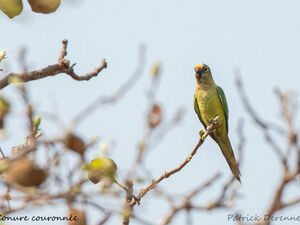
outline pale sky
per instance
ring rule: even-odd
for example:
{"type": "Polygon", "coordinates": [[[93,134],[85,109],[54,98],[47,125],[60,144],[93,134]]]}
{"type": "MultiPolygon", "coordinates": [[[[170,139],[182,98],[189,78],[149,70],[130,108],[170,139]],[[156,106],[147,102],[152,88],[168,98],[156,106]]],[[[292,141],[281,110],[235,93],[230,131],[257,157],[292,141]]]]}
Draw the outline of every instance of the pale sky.
{"type": "MultiPolygon", "coordinates": [[[[146,44],[146,68],[145,72],[134,88],[117,105],[96,111],[78,127],[77,132],[83,135],[87,140],[96,135],[107,141],[116,140],[116,147],[111,156],[117,164],[120,176],[129,166],[145,126],[144,118],[147,109],[145,93],[150,84],[150,69],[153,62],[157,60],[162,63],[163,69],[157,100],[163,107],[165,120],[170,119],[178,107],[184,107],[186,113],[180,125],[170,132],[161,144],[151,151],[146,162],[147,167],[152,170],[154,178],[159,176],[163,171],[174,168],[185,158],[197,141],[199,129],[203,129],[193,109],[193,97],[195,85],[193,67],[200,62],[210,66],[216,83],[222,87],[226,95],[229,106],[229,135],[234,148],[239,144],[236,129],[238,121],[242,116],[245,120],[245,133],[247,141],[245,150],[245,159],[241,169],[242,176],[241,197],[233,210],[218,210],[207,213],[193,212],[194,224],[236,224],[227,220],[227,214],[238,211],[245,215],[261,214],[265,211],[281,173],[278,161],[270,148],[265,144],[260,130],[254,126],[242,107],[234,82],[233,69],[237,66],[241,67],[243,81],[251,102],[262,117],[282,125],[278,103],[274,91],[275,86],[285,90],[299,91],[300,28],[299,1],[293,0],[286,1],[272,0],[258,1],[218,0],[202,1],[157,0],[147,1],[134,0],[120,1],[86,0],[75,5],[63,0],[59,9],[54,14],[44,15],[32,13],[26,3],[22,14],[11,21],[0,12],[0,49],[6,50],[8,58],[5,67],[7,71],[20,72],[15,61],[20,46],[26,46],[29,50],[28,61],[34,70],[57,62],[61,46],[61,40],[65,38],[69,39],[68,58],[73,62],[77,62],[76,69],[78,73],[91,72],[105,57],[109,67],[97,77],[87,82],[77,82],[63,74],[38,81],[31,82],[29,86],[33,103],[43,111],[57,112],[67,125],[76,113],[99,95],[112,93],[127,79],[135,68],[137,61],[138,47],[140,43],[146,44]]],[[[213,198],[230,175],[230,171],[217,145],[208,138],[192,161],[183,171],[160,184],[172,193],[183,194],[202,183],[218,171],[222,172],[222,181],[214,185],[208,194],[201,195],[196,201],[203,205],[213,198]]],[[[167,205],[155,200],[149,202],[150,193],[135,210],[142,217],[156,224],[167,212],[167,205]]],[[[6,152],[17,143],[21,144],[25,136],[26,125],[23,120],[15,117],[8,121],[8,138],[0,145],[6,152]]],[[[26,212],[25,214],[64,215],[66,211],[53,207],[26,212]]],[[[13,101],[21,101],[13,86],[9,87],[1,92],[13,101]]],[[[41,127],[47,129],[44,135],[53,135],[58,133],[46,120],[41,127]]],[[[295,216],[299,210],[299,206],[278,213],[285,216],[295,216]]],[[[185,213],[180,213],[171,224],[180,225],[185,223],[185,213]]],[[[93,211],[89,215],[90,224],[96,223],[97,215],[93,211]]],[[[288,199],[299,187],[291,187],[286,194],[288,199]]],[[[121,217],[117,216],[108,224],[120,224],[121,217]]],[[[21,109],[22,103],[12,103],[16,110],[21,109]]],[[[285,222],[273,222],[278,225],[285,222]]]]}

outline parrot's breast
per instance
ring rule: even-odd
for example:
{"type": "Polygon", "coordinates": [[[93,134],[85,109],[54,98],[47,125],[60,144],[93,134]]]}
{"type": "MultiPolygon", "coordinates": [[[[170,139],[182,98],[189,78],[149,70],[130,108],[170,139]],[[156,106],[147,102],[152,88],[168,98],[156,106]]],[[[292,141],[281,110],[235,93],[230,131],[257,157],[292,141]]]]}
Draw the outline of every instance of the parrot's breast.
{"type": "Polygon", "coordinates": [[[219,121],[219,128],[223,128],[223,126],[226,130],[225,117],[222,105],[217,92],[216,88],[212,88],[208,90],[198,90],[197,99],[200,112],[203,122],[208,126],[211,119],[217,117],[215,116],[219,116],[218,123],[219,121]]]}

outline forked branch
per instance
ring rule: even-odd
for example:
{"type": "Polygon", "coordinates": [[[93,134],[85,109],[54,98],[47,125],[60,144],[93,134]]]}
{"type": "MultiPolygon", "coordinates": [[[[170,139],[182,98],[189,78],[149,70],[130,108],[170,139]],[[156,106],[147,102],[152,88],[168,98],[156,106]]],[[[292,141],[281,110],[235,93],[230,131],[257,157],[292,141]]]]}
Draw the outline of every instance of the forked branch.
{"type": "Polygon", "coordinates": [[[14,81],[14,80],[18,80],[24,82],[29,82],[29,81],[41,79],[50,76],[54,76],[60,73],[64,73],[68,75],[74,79],[80,81],[84,80],[88,80],[95,76],[97,76],[101,71],[107,67],[107,63],[106,63],[105,59],[103,59],[100,65],[91,72],[81,76],[76,74],[74,70],[75,63],[71,65],[69,60],[64,57],[67,55],[67,45],[68,41],[63,39],[62,44],[63,46],[57,63],[46,67],[41,69],[28,72],[16,73],[10,73],[6,76],[0,80],[0,90],[4,88],[14,81]]]}

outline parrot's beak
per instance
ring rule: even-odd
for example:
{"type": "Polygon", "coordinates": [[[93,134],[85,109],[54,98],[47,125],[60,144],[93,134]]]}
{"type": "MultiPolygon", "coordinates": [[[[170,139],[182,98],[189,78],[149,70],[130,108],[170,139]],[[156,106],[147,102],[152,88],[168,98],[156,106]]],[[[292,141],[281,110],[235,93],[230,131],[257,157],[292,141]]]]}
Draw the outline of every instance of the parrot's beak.
{"type": "Polygon", "coordinates": [[[203,71],[199,68],[195,70],[197,76],[201,76],[201,71],[203,71]]]}
{"type": "Polygon", "coordinates": [[[203,64],[197,64],[194,69],[195,69],[196,76],[199,80],[201,78],[202,72],[203,69],[205,65],[203,64]]]}

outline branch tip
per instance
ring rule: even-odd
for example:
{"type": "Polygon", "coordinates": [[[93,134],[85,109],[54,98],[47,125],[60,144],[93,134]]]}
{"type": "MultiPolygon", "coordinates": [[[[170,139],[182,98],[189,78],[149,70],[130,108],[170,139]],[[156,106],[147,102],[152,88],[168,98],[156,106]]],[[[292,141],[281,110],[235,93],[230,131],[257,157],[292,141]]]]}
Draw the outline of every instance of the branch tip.
{"type": "Polygon", "coordinates": [[[25,69],[24,71],[26,72],[20,73],[10,73],[6,76],[0,80],[0,90],[11,84],[10,83],[9,80],[10,81],[12,77],[16,78],[23,81],[23,82],[27,82],[44,78],[50,76],[54,76],[60,73],[64,73],[69,75],[70,76],[74,79],[80,81],[84,80],[88,80],[95,76],[96,76],[105,68],[107,68],[107,64],[105,60],[106,59],[103,59],[101,65],[93,70],[93,71],[84,75],[80,76],[75,73],[73,69],[73,67],[77,64],[75,63],[70,66],[70,61],[64,57],[67,55],[67,47],[68,41],[69,40],[65,39],[63,40],[62,41],[62,49],[59,56],[57,64],[50,65],[44,68],[37,70],[32,71],[27,73],[25,69]]]}

